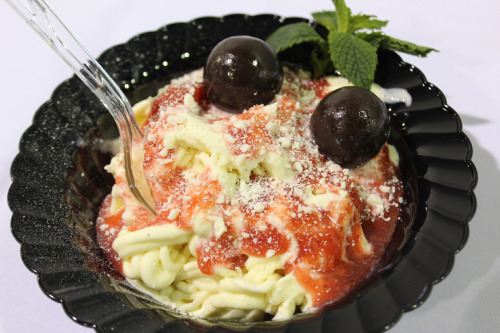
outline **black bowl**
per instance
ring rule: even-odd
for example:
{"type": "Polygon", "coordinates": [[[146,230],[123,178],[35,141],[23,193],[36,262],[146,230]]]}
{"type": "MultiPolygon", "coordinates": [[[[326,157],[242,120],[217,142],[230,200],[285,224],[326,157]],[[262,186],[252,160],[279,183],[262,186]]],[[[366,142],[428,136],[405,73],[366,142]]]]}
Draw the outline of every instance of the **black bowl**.
{"type": "MultiPolygon", "coordinates": [[[[111,117],[90,91],[75,76],[61,83],[47,102],[37,111],[33,124],[22,136],[19,155],[14,160],[11,171],[13,180],[8,199],[12,214],[12,232],[21,245],[22,258],[28,268],[38,275],[40,286],[47,295],[62,304],[68,315],[77,322],[103,332],[151,332],[168,331],[189,332],[209,329],[214,332],[231,330],[305,332],[378,332],[386,330],[396,323],[402,313],[420,305],[429,294],[433,284],[443,279],[451,270],[455,253],[465,245],[468,233],[468,222],[475,212],[476,204],[473,190],[477,182],[476,169],[471,161],[472,149],[470,142],[462,131],[461,121],[438,88],[428,82],[417,68],[404,62],[393,52],[381,51],[375,81],[386,88],[399,87],[407,89],[414,100],[409,108],[402,104],[391,105],[393,125],[391,140],[401,153],[406,202],[401,223],[379,269],[361,286],[345,299],[313,315],[299,315],[285,322],[263,322],[244,324],[196,320],[165,310],[140,293],[130,289],[110,267],[95,241],[94,223],[100,202],[110,190],[114,179],[103,170],[111,155],[101,149],[103,141],[117,137],[118,133],[111,117]]],[[[285,24],[308,20],[270,15],[251,16],[236,14],[223,17],[203,17],[190,22],[167,25],[157,31],[140,34],[124,44],[113,47],[102,54],[98,59],[134,103],[150,95],[172,78],[203,66],[205,59],[214,45],[229,35],[251,35],[264,39],[277,28],[285,24]]]]}

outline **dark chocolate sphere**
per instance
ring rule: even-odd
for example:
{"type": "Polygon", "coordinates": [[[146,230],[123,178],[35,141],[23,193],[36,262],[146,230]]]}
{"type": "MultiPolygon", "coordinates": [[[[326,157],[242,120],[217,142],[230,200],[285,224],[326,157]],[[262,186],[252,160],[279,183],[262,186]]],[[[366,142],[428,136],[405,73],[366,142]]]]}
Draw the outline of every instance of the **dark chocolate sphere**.
{"type": "Polygon", "coordinates": [[[366,163],[377,154],[388,138],[390,127],[390,116],[384,103],[374,94],[370,91],[361,87],[351,86],[338,89],[328,94],[318,105],[311,117],[310,128],[314,139],[318,146],[319,151],[344,168],[356,168],[366,163]]]}
{"type": "Polygon", "coordinates": [[[225,39],[215,46],[208,58],[204,70],[204,84],[209,102],[223,110],[234,113],[240,113],[254,105],[266,104],[272,101],[281,88],[283,77],[283,71],[279,60],[273,49],[265,42],[260,39],[248,36],[234,36],[225,39]]]}

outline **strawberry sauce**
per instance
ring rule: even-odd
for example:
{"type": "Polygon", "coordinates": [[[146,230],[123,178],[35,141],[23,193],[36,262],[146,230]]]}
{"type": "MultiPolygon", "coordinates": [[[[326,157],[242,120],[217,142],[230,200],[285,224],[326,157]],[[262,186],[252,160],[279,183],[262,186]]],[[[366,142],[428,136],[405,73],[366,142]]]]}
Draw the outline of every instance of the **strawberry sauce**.
{"type": "MultiPolygon", "coordinates": [[[[196,249],[198,265],[203,274],[212,275],[219,266],[231,269],[244,268],[248,256],[264,258],[279,255],[286,256],[284,273],[294,275],[299,283],[310,295],[314,306],[320,306],[340,299],[370,274],[381,259],[396,227],[400,211],[399,201],[403,193],[401,182],[397,179],[398,169],[390,160],[386,145],[371,163],[371,168],[348,171],[330,166],[325,158],[293,136],[282,136],[277,140],[276,129],[270,129],[269,123],[276,124],[275,128],[292,128],[296,135],[307,136],[307,123],[312,110],[309,106],[298,105],[294,99],[298,93],[289,87],[277,98],[278,106],[275,117],[261,106],[256,106],[241,114],[224,117],[207,117],[206,122],[217,126],[234,141],[225,143],[235,157],[257,158],[265,145],[267,153],[279,154],[284,149],[290,158],[293,175],[285,181],[270,176],[268,172],[253,172],[248,180],[238,185],[248,187],[231,198],[210,168],[203,169],[194,179],[186,176],[187,168],[176,164],[176,150],[165,151],[163,144],[164,133],[172,132],[175,126],[167,122],[161,113],[183,104],[186,94],[191,94],[205,112],[211,109],[200,83],[171,84],[153,103],[148,122],[148,135],[144,145],[144,171],[155,201],[156,217],[139,219],[136,223],[128,225],[122,220],[123,208],[114,213],[110,213],[111,195],[103,202],[97,223],[97,232],[99,244],[115,268],[121,272],[121,261],[111,246],[119,230],[126,227],[130,231],[166,224],[174,224],[183,229],[192,229],[198,216],[207,221],[216,220],[224,226],[222,234],[214,231],[201,239],[196,249]],[[362,198],[367,191],[383,202],[383,208],[362,198]],[[324,205],[321,199],[335,197],[324,205]]],[[[301,89],[313,90],[319,99],[326,94],[327,80],[301,80],[301,89]]]]}

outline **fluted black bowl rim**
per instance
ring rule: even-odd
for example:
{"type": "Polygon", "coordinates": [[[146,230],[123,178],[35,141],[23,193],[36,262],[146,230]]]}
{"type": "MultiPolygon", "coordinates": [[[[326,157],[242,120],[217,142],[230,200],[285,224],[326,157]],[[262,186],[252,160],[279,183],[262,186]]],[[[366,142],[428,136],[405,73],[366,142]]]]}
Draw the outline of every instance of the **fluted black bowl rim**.
{"type": "MultiPolygon", "coordinates": [[[[62,304],[69,317],[79,323],[102,332],[157,332],[165,330],[183,332],[209,329],[214,332],[234,329],[251,331],[272,330],[292,332],[320,331],[381,332],[393,326],[404,312],[418,307],[428,296],[434,284],[444,279],[451,270],[455,254],[465,245],[468,234],[468,223],[476,210],[476,201],[473,190],[477,183],[477,172],[472,161],[472,145],[463,131],[459,116],[447,103],[444,94],[435,86],[427,81],[423,73],[414,66],[405,62],[394,52],[380,51],[376,82],[385,87],[403,87],[412,95],[413,103],[408,107],[402,103],[390,106],[394,126],[408,151],[406,158],[414,173],[415,190],[414,221],[404,232],[405,238],[386,267],[381,268],[368,286],[359,290],[349,301],[329,308],[313,316],[300,316],[284,322],[241,325],[209,324],[166,315],[111,288],[105,274],[93,273],[85,256],[86,251],[96,251],[92,236],[92,224],[95,218],[95,209],[112,184],[112,179],[101,169],[110,156],[94,151],[95,136],[90,144],[89,136],[98,135],[97,139],[106,139],[118,135],[107,113],[94,96],[74,77],[62,82],[55,90],[51,98],[38,109],[32,124],[21,137],[20,150],[11,167],[12,182],[7,199],[13,214],[11,225],[13,235],[21,245],[21,256],[27,267],[38,276],[40,286],[44,293],[62,304]]],[[[217,42],[230,35],[251,35],[264,39],[277,28],[288,23],[307,22],[320,29],[307,19],[267,14],[257,15],[233,14],[222,17],[202,17],[189,22],[169,24],[156,31],[139,34],[127,42],[108,49],[98,59],[128,96],[133,103],[145,97],[152,89],[176,75],[201,67],[208,53],[217,42]]]]}

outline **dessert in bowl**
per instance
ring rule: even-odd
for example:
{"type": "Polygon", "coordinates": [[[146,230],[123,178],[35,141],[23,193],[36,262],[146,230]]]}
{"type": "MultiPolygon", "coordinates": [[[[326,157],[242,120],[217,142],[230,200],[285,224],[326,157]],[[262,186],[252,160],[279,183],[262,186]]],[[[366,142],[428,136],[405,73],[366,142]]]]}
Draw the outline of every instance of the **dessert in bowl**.
{"type": "MultiPolygon", "coordinates": [[[[428,84],[420,72],[391,52],[381,52],[376,82],[386,88],[397,87],[407,89],[413,99],[411,107],[401,103],[391,106],[393,128],[390,139],[399,152],[406,204],[402,208],[402,218],[376,272],[339,301],[313,314],[302,314],[280,322],[262,321],[251,323],[195,320],[176,312],[170,312],[142,293],[130,288],[109,264],[95,240],[95,223],[99,206],[114,182],[104,169],[112,156],[105,152],[107,140],[118,136],[112,122],[97,101],[74,78],[64,82],[37,114],[34,124],[23,137],[21,151],[13,166],[14,183],[8,200],[14,212],[13,223],[14,233],[23,245],[23,257],[28,266],[39,274],[42,288],[53,297],[63,301],[66,310],[80,322],[103,331],[133,331],[135,325],[151,331],[166,327],[188,330],[199,325],[219,325],[236,328],[285,326],[292,322],[296,331],[320,327],[325,329],[344,328],[360,331],[382,330],[395,322],[402,312],[411,308],[426,297],[433,282],[445,276],[449,270],[454,252],[463,246],[467,232],[467,225],[475,206],[472,190],[476,177],[470,158],[470,144],[461,131],[457,116],[444,102],[444,97],[436,88],[428,84]],[[419,261],[420,251],[436,251],[433,260],[419,261]],[[49,135],[68,123],[67,129],[57,139],[49,135]],[[460,182],[446,174],[450,169],[462,174],[460,182]],[[43,174],[34,165],[45,165],[51,176],[43,174]],[[406,286],[409,278],[412,283],[412,288],[406,286]],[[34,180],[28,184],[26,178],[34,180]]],[[[139,35],[125,44],[112,48],[100,57],[101,62],[135,102],[156,95],[156,90],[174,78],[202,67],[208,54],[215,44],[225,37],[221,32],[265,38],[280,25],[304,19],[284,19],[271,15],[252,16],[232,15],[222,18],[202,18],[188,23],[171,25],[154,32],[139,35]],[[142,54],[137,60],[133,53],[142,54]]]]}
{"type": "MultiPolygon", "coordinates": [[[[306,73],[285,68],[282,88],[268,105],[255,105],[236,115],[217,109],[203,93],[202,69],[190,73],[166,86],[158,96],[141,101],[135,107],[136,114],[145,120],[143,126],[146,137],[140,144],[143,154],[134,158],[134,165],[144,168],[144,178],[151,190],[143,181],[138,184],[156,209],[155,216],[136,201],[126,183],[121,152],[115,156],[107,169],[114,174],[116,181],[111,193],[104,201],[96,225],[98,242],[112,264],[129,282],[148,292],[161,302],[200,317],[251,320],[262,320],[266,313],[279,320],[292,318],[298,306],[307,312],[340,299],[369,275],[383,255],[398,222],[403,201],[403,186],[399,178],[399,156],[394,146],[385,144],[376,148],[376,154],[360,167],[345,169],[319,152],[309,131],[311,113],[329,92],[349,83],[345,78],[331,76],[312,81],[306,73]]],[[[395,101],[404,94],[409,105],[410,96],[397,89],[391,94],[385,91],[387,101],[395,101]]]]}

